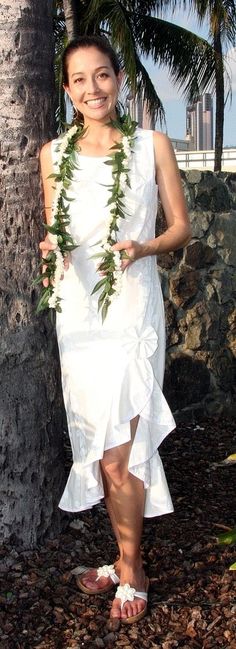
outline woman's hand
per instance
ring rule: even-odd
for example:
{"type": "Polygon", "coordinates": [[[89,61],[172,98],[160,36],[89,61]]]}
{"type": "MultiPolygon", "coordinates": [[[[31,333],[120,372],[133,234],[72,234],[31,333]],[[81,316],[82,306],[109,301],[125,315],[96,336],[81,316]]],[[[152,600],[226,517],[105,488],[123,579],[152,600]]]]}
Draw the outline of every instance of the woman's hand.
{"type": "Polygon", "coordinates": [[[135,261],[143,256],[143,246],[139,242],[131,240],[125,240],[117,243],[111,247],[111,250],[116,251],[120,251],[122,260],[121,264],[121,268],[123,271],[131,265],[135,261]]]}
{"type": "MultiPolygon", "coordinates": [[[[52,251],[54,251],[57,247],[58,246],[50,241],[50,236],[51,235],[47,234],[44,240],[40,242],[39,247],[42,253],[43,260],[44,259],[46,259],[47,255],[52,251]]],[[[69,267],[69,256],[64,257],[64,268],[66,271],[69,267]]],[[[48,286],[49,282],[48,278],[44,278],[42,283],[43,283],[44,288],[48,286]]],[[[42,273],[46,272],[47,265],[43,263],[42,269],[42,273]]],[[[63,279],[63,275],[62,278],[60,279],[63,279]]]]}

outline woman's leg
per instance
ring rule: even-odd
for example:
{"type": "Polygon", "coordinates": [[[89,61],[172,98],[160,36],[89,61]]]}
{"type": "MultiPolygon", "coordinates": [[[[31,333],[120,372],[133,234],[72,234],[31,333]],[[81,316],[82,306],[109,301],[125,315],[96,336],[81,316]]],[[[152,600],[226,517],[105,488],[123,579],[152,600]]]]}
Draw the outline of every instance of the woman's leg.
{"type": "MultiPolygon", "coordinates": [[[[106,507],[117,543],[119,550],[119,559],[115,563],[116,574],[119,576],[120,574],[120,558],[122,555],[122,546],[121,539],[118,527],[116,521],[109,493],[106,477],[103,470],[101,465],[101,472],[103,481],[104,491],[104,498],[106,507]]],[[[90,569],[81,579],[82,583],[89,589],[97,588],[98,591],[103,588],[107,586],[111,581],[109,577],[100,577],[98,582],[96,581],[97,575],[97,569],[90,569]]],[[[105,563],[110,563],[109,558],[105,563]]]]}
{"type": "MultiPolygon", "coordinates": [[[[113,448],[105,452],[101,464],[106,478],[110,501],[119,532],[122,549],[120,565],[120,579],[121,585],[128,583],[140,591],[145,590],[145,577],[142,565],[140,550],[141,537],[143,524],[144,502],[145,499],[143,482],[128,472],[128,464],[133,438],[135,434],[139,418],[137,417],[131,421],[131,441],[118,447],[113,448]]],[[[110,617],[129,617],[138,613],[144,608],[145,604],[144,600],[136,598],[133,602],[125,603],[121,613],[120,608],[120,600],[114,599],[110,617]]]]}

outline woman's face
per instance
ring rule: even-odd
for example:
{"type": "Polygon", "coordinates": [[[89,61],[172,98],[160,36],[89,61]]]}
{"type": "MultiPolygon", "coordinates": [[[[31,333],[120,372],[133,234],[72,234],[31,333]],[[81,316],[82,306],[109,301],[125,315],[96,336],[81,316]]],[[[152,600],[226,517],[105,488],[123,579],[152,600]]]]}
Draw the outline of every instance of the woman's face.
{"type": "Polygon", "coordinates": [[[99,121],[106,122],[108,116],[115,119],[115,107],[117,100],[121,79],[120,73],[116,75],[108,56],[99,51],[95,46],[85,48],[81,48],[71,54],[68,61],[68,86],[65,86],[65,90],[69,95],[74,105],[84,116],[84,123],[87,124],[94,120],[99,121]]]}

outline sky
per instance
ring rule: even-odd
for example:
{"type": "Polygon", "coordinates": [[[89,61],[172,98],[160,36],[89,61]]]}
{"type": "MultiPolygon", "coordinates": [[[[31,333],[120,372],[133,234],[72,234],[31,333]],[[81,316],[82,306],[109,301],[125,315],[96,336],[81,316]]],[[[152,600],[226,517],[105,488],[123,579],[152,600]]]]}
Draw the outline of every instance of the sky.
{"type": "MultiPolygon", "coordinates": [[[[181,95],[181,93],[168,77],[168,68],[164,67],[160,68],[149,59],[145,64],[148,70],[150,76],[163,103],[166,115],[167,126],[167,130],[169,137],[179,139],[185,139],[186,100],[181,95]]],[[[232,96],[232,101],[228,100],[225,109],[224,146],[232,146],[236,147],[236,48],[231,48],[227,54],[228,68],[231,74],[232,96]]],[[[200,35],[207,39],[208,35],[207,22],[199,27],[196,17],[186,11],[176,11],[174,16],[170,13],[162,17],[200,35]]]]}

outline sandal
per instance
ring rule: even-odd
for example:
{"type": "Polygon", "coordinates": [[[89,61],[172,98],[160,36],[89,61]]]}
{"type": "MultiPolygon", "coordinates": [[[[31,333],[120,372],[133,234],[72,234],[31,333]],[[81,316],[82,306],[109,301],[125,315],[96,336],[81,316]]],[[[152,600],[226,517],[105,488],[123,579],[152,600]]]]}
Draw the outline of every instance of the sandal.
{"type": "MultiPolygon", "coordinates": [[[[121,611],[126,601],[134,601],[134,597],[143,599],[146,603],[145,607],[138,614],[125,618],[119,618],[122,624],[131,624],[138,621],[144,617],[147,612],[147,604],[148,596],[149,580],[150,579],[146,578],[146,592],[140,592],[133,588],[127,583],[124,585],[118,587],[114,598],[119,598],[121,601],[121,611]]],[[[117,618],[109,618],[112,620],[116,620],[117,618]]]]}
{"type": "Polygon", "coordinates": [[[101,567],[97,568],[97,576],[94,582],[96,582],[102,577],[109,577],[112,583],[108,584],[106,587],[94,589],[87,588],[83,583],[82,579],[85,575],[91,571],[91,568],[86,568],[82,573],[81,577],[77,577],[76,582],[81,591],[87,594],[99,594],[109,592],[115,585],[119,584],[119,578],[115,571],[114,564],[108,565],[106,564],[101,567]]]}

